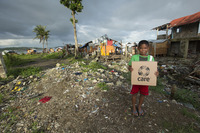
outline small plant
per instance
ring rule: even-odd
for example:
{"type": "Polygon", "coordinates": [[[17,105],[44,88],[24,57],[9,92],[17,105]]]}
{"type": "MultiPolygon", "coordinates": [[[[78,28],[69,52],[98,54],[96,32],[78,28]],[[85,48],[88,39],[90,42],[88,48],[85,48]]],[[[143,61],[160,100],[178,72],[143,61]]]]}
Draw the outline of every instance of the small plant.
{"type": "Polygon", "coordinates": [[[183,115],[188,117],[194,119],[200,123],[200,118],[196,115],[195,114],[190,112],[185,108],[181,110],[181,112],[183,115]]]}
{"type": "Polygon", "coordinates": [[[198,131],[199,130],[195,129],[194,123],[190,123],[188,126],[182,125],[177,123],[164,121],[162,124],[162,127],[169,130],[169,132],[178,133],[198,133],[198,131]]]}
{"type": "Polygon", "coordinates": [[[61,52],[53,52],[55,53],[45,54],[43,55],[42,59],[57,59],[61,58],[63,53],[61,52]]]}
{"type": "Polygon", "coordinates": [[[12,69],[8,69],[8,73],[7,71],[8,76],[13,75],[15,77],[19,76],[20,75],[25,76],[23,77],[28,77],[29,76],[38,74],[41,70],[41,68],[39,67],[29,67],[27,68],[20,68],[12,69]]]}
{"type": "Polygon", "coordinates": [[[109,88],[105,82],[101,82],[96,85],[102,90],[104,90],[108,91],[109,89],[109,88]]]}
{"type": "Polygon", "coordinates": [[[174,96],[175,99],[180,102],[191,103],[195,108],[200,109],[200,103],[198,101],[198,95],[195,93],[189,90],[183,89],[177,89],[174,96]]]}
{"type": "Polygon", "coordinates": [[[164,85],[162,83],[162,79],[158,78],[157,83],[157,85],[155,86],[149,86],[149,89],[159,93],[164,93],[163,88],[164,90],[164,85]]]}
{"type": "Polygon", "coordinates": [[[0,105],[3,101],[3,97],[4,98],[2,93],[0,93],[0,105]]]}

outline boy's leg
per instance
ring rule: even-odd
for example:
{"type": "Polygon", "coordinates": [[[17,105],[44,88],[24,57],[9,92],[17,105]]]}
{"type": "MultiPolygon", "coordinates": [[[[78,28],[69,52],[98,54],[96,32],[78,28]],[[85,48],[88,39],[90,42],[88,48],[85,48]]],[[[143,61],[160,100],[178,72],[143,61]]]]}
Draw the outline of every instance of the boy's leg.
{"type": "Polygon", "coordinates": [[[141,107],[142,107],[142,103],[143,105],[145,95],[140,94],[139,103],[138,107],[138,111],[142,114],[139,115],[144,115],[144,113],[141,107]]]}
{"type": "Polygon", "coordinates": [[[132,99],[133,111],[133,115],[134,115],[138,116],[135,104],[136,104],[137,93],[132,95],[132,99]]]}

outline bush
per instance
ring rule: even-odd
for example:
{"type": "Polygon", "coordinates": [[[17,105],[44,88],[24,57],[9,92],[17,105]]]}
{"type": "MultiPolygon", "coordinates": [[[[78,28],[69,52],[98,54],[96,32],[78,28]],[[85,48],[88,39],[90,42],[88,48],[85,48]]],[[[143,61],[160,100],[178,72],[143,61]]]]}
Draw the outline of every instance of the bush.
{"type": "Polygon", "coordinates": [[[4,57],[4,60],[6,67],[10,68],[11,67],[19,65],[22,63],[22,60],[14,55],[6,53],[4,57]]]}
{"type": "Polygon", "coordinates": [[[27,68],[20,68],[12,69],[8,69],[8,74],[7,72],[8,76],[14,75],[12,76],[16,77],[20,75],[24,77],[28,77],[29,76],[38,74],[41,70],[41,68],[39,67],[29,67],[27,68]]]}

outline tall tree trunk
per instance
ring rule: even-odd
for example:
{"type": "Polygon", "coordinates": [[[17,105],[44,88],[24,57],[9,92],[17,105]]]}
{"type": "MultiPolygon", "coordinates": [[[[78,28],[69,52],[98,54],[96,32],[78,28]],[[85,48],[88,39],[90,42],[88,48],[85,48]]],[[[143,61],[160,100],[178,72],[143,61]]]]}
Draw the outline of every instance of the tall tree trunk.
{"type": "Polygon", "coordinates": [[[75,46],[75,57],[77,57],[78,51],[78,43],[77,39],[76,28],[75,17],[75,13],[76,12],[72,11],[73,22],[74,32],[75,46]]]}
{"type": "Polygon", "coordinates": [[[48,41],[46,39],[46,54],[48,51],[48,41]]]}
{"type": "Polygon", "coordinates": [[[42,43],[43,43],[43,54],[44,52],[44,39],[42,43]]]}

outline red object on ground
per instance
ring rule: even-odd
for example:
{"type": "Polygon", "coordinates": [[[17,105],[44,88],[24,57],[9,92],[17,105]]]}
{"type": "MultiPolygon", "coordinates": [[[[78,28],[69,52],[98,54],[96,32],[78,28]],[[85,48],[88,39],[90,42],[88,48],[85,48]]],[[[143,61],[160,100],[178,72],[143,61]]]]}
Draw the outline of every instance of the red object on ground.
{"type": "Polygon", "coordinates": [[[49,101],[52,97],[45,96],[45,97],[39,100],[39,102],[45,103],[49,101]]]}
{"type": "Polygon", "coordinates": [[[111,70],[111,72],[116,72],[113,70],[111,70]]]}

